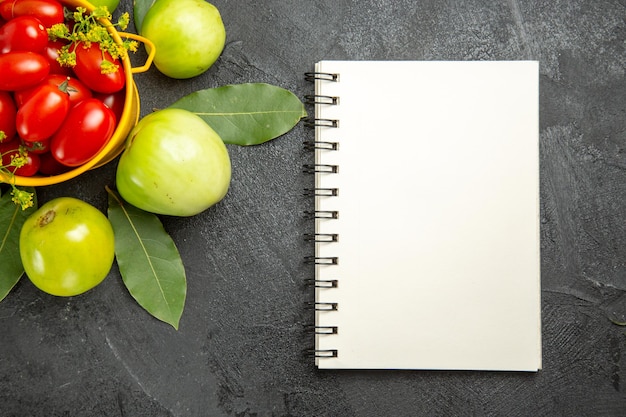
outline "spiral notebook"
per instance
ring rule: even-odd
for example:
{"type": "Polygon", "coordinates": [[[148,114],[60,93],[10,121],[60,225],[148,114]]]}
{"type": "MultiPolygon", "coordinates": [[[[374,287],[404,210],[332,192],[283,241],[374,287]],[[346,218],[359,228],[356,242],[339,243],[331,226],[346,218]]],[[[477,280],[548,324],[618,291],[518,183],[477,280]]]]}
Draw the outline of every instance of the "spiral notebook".
{"type": "Polygon", "coordinates": [[[315,255],[308,259],[315,264],[315,362],[319,369],[417,369],[538,371],[541,367],[538,112],[538,63],[534,61],[494,62],[320,61],[306,78],[314,82],[314,94],[307,98],[315,106],[315,117],[308,123],[315,127],[315,140],[308,145],[315,152],[315,163],[308,167],[315,175],[315,231],[315,255]]]}

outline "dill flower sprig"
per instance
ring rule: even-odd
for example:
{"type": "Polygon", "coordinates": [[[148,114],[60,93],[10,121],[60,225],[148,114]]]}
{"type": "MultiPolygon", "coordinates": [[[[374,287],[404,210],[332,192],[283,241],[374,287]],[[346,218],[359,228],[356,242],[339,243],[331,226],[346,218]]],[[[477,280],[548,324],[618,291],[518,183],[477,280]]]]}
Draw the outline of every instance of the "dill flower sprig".
{"type": "MultiPolygon", "coordinates": [[[[124,39],[121,44],[116,43],[103,23],[104,19],[111,21],[112,16],[105,6],[98,6],[90,13],[83,7],[77,7],[75,11],[68,11],[65,19],[73,22],[71,27],[63,23],[56,24],[48,29],[48,35],[51,40],[63,39],[70,42],[59,50],[58,62],[63,66],[72,67],[76,65],[76,58],[75,49],[81,43],[83,48],[88,48],[94,43],[98,44],[105,58],[104,52],[108,52],[114,60],[123,58],[127,51],[136,52],[139,44],[134,40],[124,39]]],[[[121,15],[116,23],[111,23],[111,26],[116,27],[122,30],[126,29],[130,21],[129,12],[121,15]]],[[[114,62],[104,59],[101,65],[101,70],[103,74],[115,72],[119,66],[114,62]]]]}
{"type": "MultiPolygon", "coordinates": [[[[8,151],[7,153],[11,153],[10,161],[6,165],[0,162],[0,172],[10,178],[9,184],[11,188],[12,201],[24,210],[33,206],[33,194],[17,187],[14,183],[14,170],[23,166],[28,162],[27,157],[29,153],[20,145],[18,154],[12,154],[13,151],[8,151]]],[[[0,154],[0,161],[2,161],[6,153],[5,154],[0,154]]]]}

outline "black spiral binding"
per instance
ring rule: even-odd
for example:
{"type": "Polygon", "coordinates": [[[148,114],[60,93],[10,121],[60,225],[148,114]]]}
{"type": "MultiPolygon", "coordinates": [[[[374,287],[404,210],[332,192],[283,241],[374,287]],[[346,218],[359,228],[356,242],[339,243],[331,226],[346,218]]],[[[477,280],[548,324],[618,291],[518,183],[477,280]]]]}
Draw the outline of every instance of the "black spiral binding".
{"type": "Polygon", "coordinates": [[[319,141],[305,141],[303,144],[305,150],[309,151],[313,151],[317,149],[326,150],[333,150],[331,151],[338,150],[338,149],[339,144],[337,142],[319,141]]]}
{"type": "Polygon", "coordinates": [[[318,210],[314,211],[305,211],[305,215],[310,219],[316,218],[323,219],[336,219],[340,216],[339,215],[338,211],[327,211],[318,210]]]}
{"type": "Polygon", "coordinates": [[[305,258],[305,263],[320,265],[337,265],[338,263],[338,257],[322,257],[312,256],[308,256],[306,257],[305,258]]]}
{"type": "Polygon", "coordinates": [[[303,167],[303,172],[312,174],[317,173],[338,173],[338,166],[329,164],[305,164],[303,167]]]}
{"type": "Polygon", "coordinates": [[[305,75],[305,80],[312,82],[316,80],[333,81],[338,81],[339,79],[339,74],[332,73],[318,72],[306,72],[305,75]]]}
{"type": "Polygon", "coordinates": [[[339,121],[336,119],[312,118],[314,119],[309,118],[304,121],[304,125],[308,127],[327,127],[334,128],[339,127],[339,121]]]}
{"type": "MultiPolygon", "coordinates": [[[[330,175],[338,173],[339,168],[336,164],[304,164],[303,173],[315,175],[330,175]]],[[[339,105],[339,97],[323,95],[306,95],[305,104],[316,106],[330,106],[339,105]]],[[[339,144],[334,141],[304,141],[304,148],[308,151],[339,151],[339,144]]],[[[335,233],[309,233],[304,235],[305,240],[321,244],[338,242],[339,236],[335,233]]],[[[339,119],[312,118],[305,121],[305,125],[311,128],[339,128],[339,119]]],[[[338,196],[339,192],[338,188],[325,188],[315,187],[304,189],[305,196],[321,197],[331,197],[338,196]]],[[[320,81],[335,82],[339,80],[339,74],[319,72],[309,72],[304,74],[306,80],[311,82],[320,81]]],[[[339,211],[317,210],[304,212],[308,218],[332,221],[339,218],[339,211]]],[[[310,279],[305,284],[318,289],[328,289],[337,288],[339,284],[339,279],[310,279]]],[[[337,265],[339,261],[338,257],[309,256],[304,259],[306,263],[318,265],[337,265]]],[[[306,305],[317,312],[337,311],[339,307],[337,302],[311,302],[306,305]]],[[[306,327],[308,331],[320,336],[337,334],[339,330],[337,326],[322,326],[314,325],[306,327]]],[[[308,353],[316,358],[334,358],[338,356],[338,351],[334,349],[313,349],[308,353]]]]}
{"type": "Polygon", "coordinates": [[[324,104],[335,105],[339,104],[339,97],[335,96],[321,95],[305,95],[305,103],[313,105],[318,104],[324,104]]]}
{"type": "Polygon", "coordinates": [[[339,191],[337,188],[321,188],[318,187],[314,188],[305,188],[304,193],[305,196],[337,196],[339,191]]]}
{"type": "Polygon", "coordinates": [[[312,234],[305,234],[305,240],[315,242],[337,242],[338,240],[338,234],[320,233],[316,233],[312,234]]]}
{"type": "Polygon", "coordinates": [[[338,327],[336,326],[306,326],[306,330],[313,333],[323,335],[338,334],[338,327]]]}
{"type": "Polygon", "coordinates": [[[337,311],[339,307],[338,308],[338,303],[332,302],[307,302],[306,305],[309,309],[312,309],[316,311],[337,311]]]}
{"type": "Polygon", "coordinates": [[[304,282],[309,286],[312,286],[316,288],[337,288],[338,284],[338,280],[325,280],[309,279],[304,282]]]}

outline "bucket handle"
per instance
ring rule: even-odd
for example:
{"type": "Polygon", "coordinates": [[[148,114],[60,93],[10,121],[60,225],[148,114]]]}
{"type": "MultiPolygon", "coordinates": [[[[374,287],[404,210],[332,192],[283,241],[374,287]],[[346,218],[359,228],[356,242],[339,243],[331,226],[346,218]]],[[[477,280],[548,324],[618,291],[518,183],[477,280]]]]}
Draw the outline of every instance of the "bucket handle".
{"type": "Polygon", "coordinates": [[[132,67],[131,71],[133,74],[145,72],[149,69],[153,61],[156,51],[155,46],[152,41],[142,36],[132,33],[123,32],[119,32],[120,37],[123,37],[132,39],[147,45],[148,56],[143,66],[136,67],[132,67]]]}

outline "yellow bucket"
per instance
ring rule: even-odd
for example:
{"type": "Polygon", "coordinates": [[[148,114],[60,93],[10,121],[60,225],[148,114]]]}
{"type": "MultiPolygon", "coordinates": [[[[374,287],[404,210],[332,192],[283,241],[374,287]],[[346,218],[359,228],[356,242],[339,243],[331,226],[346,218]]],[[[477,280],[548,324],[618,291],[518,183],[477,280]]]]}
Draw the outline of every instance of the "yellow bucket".
{"type": "MultiPolygon", "coordinates": [[[[60,183],[76,177],[88,170],[102,166],[116,158],[124,149],[126,137],[139,120],[140,110],[140,101],[137,89],[133,79],[133,74],[147,71],[153,61],[155,49],[153,44],[146,38],[130,33],[118,32],[110,21],[103,19],[102,23],[109,31],[116,43],[122,44],[122,37],[133,39],[148,45],[150,52],[144,65],[140,67],[133,67],[127,54],[122,60],[126,86],[123,111],[115,131],[103,149],[90,160],[82,165],[58,175],[50,176],[37,175],[29,177],[4,174],[0,171],[0,182],[11,183],[22,186],[42,186],[60,183]]],[[[96,7],[85,0],[60,0],[63,4],[69,7],[84,7],[89,13],[96,7]]]]}

